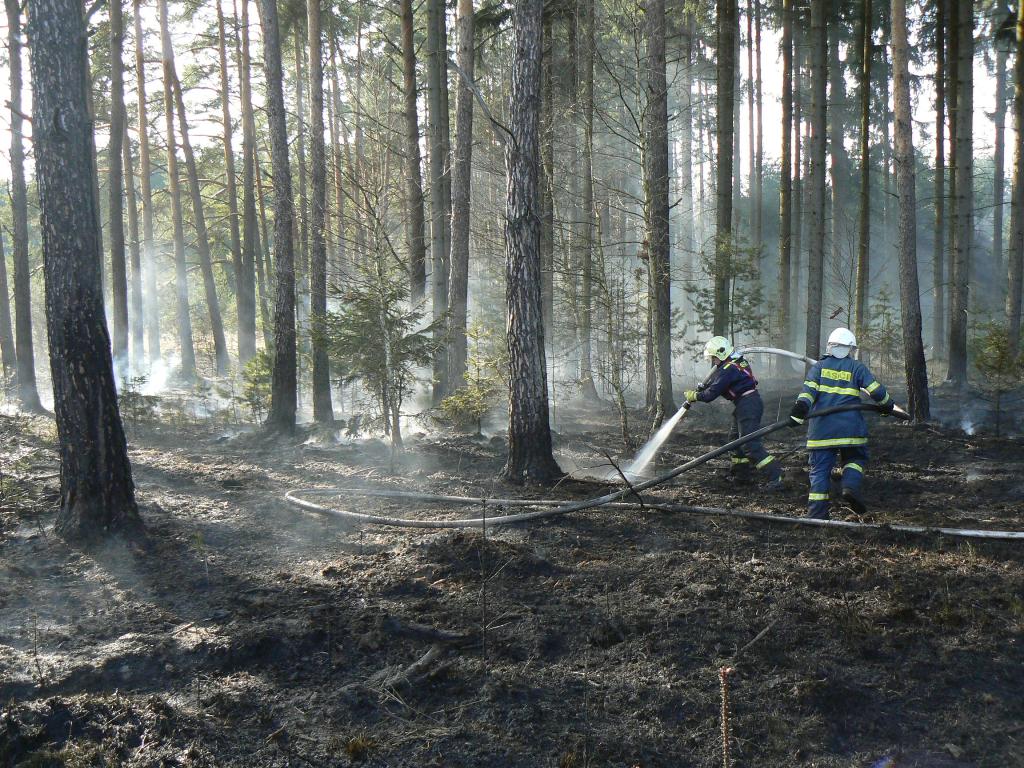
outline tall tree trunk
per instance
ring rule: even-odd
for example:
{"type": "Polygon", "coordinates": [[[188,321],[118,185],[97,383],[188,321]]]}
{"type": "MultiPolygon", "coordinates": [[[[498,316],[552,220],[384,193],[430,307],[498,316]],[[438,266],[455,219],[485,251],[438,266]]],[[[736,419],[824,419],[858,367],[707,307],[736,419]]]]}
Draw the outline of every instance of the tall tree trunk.
{"type": "Polygon", "coordinates": [[[859,339],[865,337],[869,320],[867,311],[870,273],[870,135],[871,121],[870,108],[871,68],[873,52],[872,36],[873,30],[872,0],[862,0],[862,12],[860,22],[860,44],[861,60],[859,90],[860,94],[860,175],[858,241],[856,272],[854,319],[855,334],[859,339]]]}
{"type": "Polygon", "coordinates": [[[274,236],[277,285],[274,321],[274,358],[272,374],[272,401],[266,424],[269,429],[289,434],[295,431],[297,403],[297,362],[295,312],[295,284],[292,195],[287,126],[283,92],[280,36],[276,0],[261,0],[263,11],[264,58],[267,87],[268,124],[270,129],[274,195],[274,236]]]}
{"type": "Polygon", "coordinates": [[[748,224],[752,246],[760,253],[760,241],[756,234],[757,203],[755,197],[756,157],[755,87],[755,77],[753,57],[754,52],[753,21],[753,0],[747,0],[746,14],[747,18],[747,73],[748,77],[747,90],[748,144],[749,153],[748,158],[748,195],[749,219],[748,224]]]}
{"type": "Polygon", "coordinates": [[[791,287],[791,316],[790,331],[793,344],[798,343],[797,322],[802,304],[801,299],[803,266],[804,196],[804,188],[807,176],[806,159],[807,155],[806,142],[802,133],[804,125],[803,92],[805,81],[803,74],[805,54],[801,51],[805,37],[798,26],[794,31],[794,49],[796,57],[793,73],[794,90],[793,125],[792,232],[790,283],[791,287]]]}
{"type": "Polygon", "coordinates": [[[754,241],[759,248],[763,247],[763,183],[764,179],[763,164],[764,153],[763,148],[763,91],[761,41],[762,18],[761,9],[761,0],[754,0],[755,10],[755,57],[756,65],[755,76],[756,80],[755,89],[757,136],[755,155],[755,174],[753,191],[755,202],[754,241]]]}
{"type": "Polygon", "coordinates": [[[540,76],[542,49],[542,0],[515,0],[512,13],[513,53],[509,115],[510,139],[505,148],[508,191],[505,231],[506,251],[506,285],[510,387],[509,456],[501,475],[510,482],[551,483],[563,475],[552,455],[552,443],[549,423],[543,324],[541,319],[540,222],[536,206],[538,201],[540,76]]]}
{"type": "MultiPolygon", "coordinates": [[[[1005,183],[1004,167],[1005,145],[1006,85],[1007,52],[1001,43],[996,45],[996,72],[994,124],[995,130],[993,184],[993,218],[992,253],[995,275],[1004,274],[1003,253],[1003,234],[1005,183]]],[[[1001,281],[996,280],[997,298],[1002,299],[1002,295],[998,293],[1002,287],[1001,281]]]]}
{"type": "Polygon", "coordinates": [[[693,14],[685,11],[681,44],[681,57],[679,78],[680,86],[679,104],[680,116],[680,164],[679,162],[681,224],[678,238],[679,250],[684,254],[690,279],[696,275],[700,265],[696,253],[694,219],[695,219],[693,183],[693,144],[694,100],[692,96],[694,59],[695,25],[693,14]]]}
{"type": "Polygon", "coordinates": [[[914,151],[913,144],[909,73],[909,48],[907,34],[906,0],[891,0],[895,121],[895,159],[897,190],[899,201],[899,255],[901,310],[905,367],[908,389],[910,413],[915,420],[924,421],[930,417],[927,371],[922,334],[922,320],[918,281],[914,151]]]}
{"type": "Polygon", "coordinates": [[[410,296],[414,305],[422,301],[426,291],[426,255],[424,205],[422,182],[417,99],[416,59],[412,0],[401,0],[400,10],[401,18],[405,144],[405,168],[406,237],[409,254],[410,296]]]}
{"type": "Polygon", "coordinates": [[[273,278],[272,274],[273,270],[270,246],[270,240],[266,214],[260,162],[258,158],[254,164],[259,227],[258,234],[258,247],[255,254],[255,278],[257,282],[261,327],[265,350],[269,350],[273,347],[272,322],[269,313],[269,289],[268,284],[273,278]]]}
{"type": "Polygon", "coordinates": [[[146,301],[144,305],[146,333],[148,348],[148,357],[150,364],[161,359],[160,304],[158,294],[151,179],[152,167],[150,155],[148,106],[146,86],[144,39],[142,23],[142,0],[133,0],[135,41],[136,85],[138,101],[140,169],[139,173],[143,228],[142,255],[146,301]]]}
{"type": "Polygon", "coordinates": [[[175,273],[177,327],[181,359],[180,366],[180,377],[188,383],[196,379],[196,366],[190,310],[181,202],[180,184],[176,153],[177,145],[174,126],[173,82],[174,78],[173,51],[169,28],[167,0],[158,0],[161,30],[164,101],[164,107],[167,141],[167,172],[172,218],[175,273]]]}
{"type": "Polygon", "coordinates": [[[17,362],[16,353],[11,321],[7,274],[6,255],[3,238],[3,231],[0,227],[0,362],[2,366],[4,378],[13,375],[16,370],[17,362]]]}
{"type": "Polygon", "coordinates": [[[541,160],[542,164],[540,180],[541,232],[542,314],[544,326],[548,331],[547,342],[551,343],[553,337],[554,305],[554,209],[553,190],[554,168],[554,114],[553,59],[554,53],[553,26],[549,13],[543,19],[542,85],[541,96],[541,160]]]}
{"type": "Polygon", "coordinates": [[[826,64],[827,46],[825,24],[825,15],[827,0],[811,0],[810,50],[811,60],[811,139],[809,148],[810,170],[808,182],[809,226],[808,283],[805,348],[807,356],[816,359],[820,357],[823,292],[825,227],[826,110],[826,87],[827,81],[826,64]]]}
{"type": "Polygon", "coordinates": [[[793,81],[794,77],[793,58],[793,0],[782,0],[782,139],[780,167],[779,274],[779,345],[787,349],[793,342],[791,322],[792,299],[791,286],[793,211],[793,81]]]}
{"type": "MultiPolygon", "coordinates": [[[[583,16],[582,44],[580,54],[581,93],[584,137],[583,142],[582,197],[580,226],[581,234],[581,290],[579,300],[580,334],[580,374],[581,394],[585,400],[597,400],[599,396],[594,382],[592,356],[592,312],[595,210],[594,204],[594,81],[595,29],[596,4],[594,0],[583,0],[580,6],[583,16]]],[[[665,164],[665,192],[667,197],[669,180],[667,118],[667,84],[663,96],[666,106],[666,126],[664,138],[665,164]]],[[[668,210],[666,209],[664,227],[665,282],[668,280],[670,247],[668,225],[668,210]]],[[[669,367],[667,401],[671,401],[670,357],[671,343],[669,325],[668,361],[669,367]]],[[[664,297],[656,296],[668,304],[669,298],[667,288],[664,297]]]]}
{"type": "MultiPolygon", "coordinates": [[[[840,24],[834,23],[830,29],[826,26],[828,53],[827,75],[828,79],[828,100],[832,106],[827,112],[829,163],[829,175],[831,182],[831,262],[835,267],[842,263],[842,242],[846,233],[848,160],[844,143],[845,133],[846,93],[845,78],[839,53],[840,24]]],[[[830,10],[838,16],[841,0],[833,0],[830,10]]]]}
{"type": "Polygon", "coordinates": [[[946,286],[944,260],[945,248],[945,149],[946,97],[945,93],[946,73],[946,33],[948,13],[948,0],[936,0],[935,53],[936,57],[935,82],[935,111],[936,115],[935,132],[935,227],[933,238],[933,321],[932,329],[933,359],[941,359],[945,354],[945,296],[946,286]]]}
{"type": "MultiPolygon", "coordinates": [[[[333,108],[331,118],[331,137],[333,153],[333,170],[335,182],[335,218],[337,243],[334,276],[339,280],[345,277],[347,245],[345,227],[345,203],[342,142],[341,137],[342,108],[338,73],[337,48],[336,40],[332,37],[331,48],[331,104],[333,108]]],[[[422,183],[420,178],[419,232],[420,244],[420,267],[421,273],[425,268],[425,252],[424,219],[422,192],[422,183]]],[[[418,139],[415,145],[415,174],[420,175],[420,153],[418,139]]],[[[420,276],[419,301],[424,297],[425,273],[420,276]]],[[[415,65],[413,71],[413,86],[415,89],[415,65]]],[[[412,164],[413,158],[409,155],[407,162],[412,164]]]]}
{"type": "Polygon", "coordinates": [[[313,368],[312,375],[314,420],[318,423],[333,424],[334,418],[330,380],[329,360],[325,342],[319,331],[326,316],[327,306],[327,246],[326,242],[327,166],[324,132],[324,101],[323,52],[321,23],[320,0],[307,0],[307,31],[309,52],[311,162],[311,250],[310,255],[312,348],[313,352],[313,368]]]}
{"type": "Polygon", "coordinates": [[[236,278],[236,309],[238,316],[238,363],[243,368],[256,353],[256,296],[255,273],[260,245],[259,225],[257,220],[255,171],[256,157],[256,140],[255,121],[251,90],[251,63],[249,21],[249,0],[241,0],[241,36],[238,59],[243,140],[242,153],[242,256],[241,273],[236,278]]]}
{"type": "Polygon", "coordinates": [[[113,358],[126,367],[128,362],[128,293],[124,226],[123,167],[123,149],[126,118],[122,56],[124,33],[122,0],[112,0],[109,4],[110,50],[110,117],[109,140],[107,149],[109,208],[109,223],[111,258],[111,283],[113,299],[113,358]]]}
{"type": "Polygon", "coordinates": [[[96,171],[92,149],[92,122],[87,105],[86,33],[82,4],[76,0],[34,0],[29,6],[35,114],[52,116],[34,125],[35,164],[40,195],[46,290],[47,323],[60,459],[61,505],[55,529],[69,539],[97,539],[114,532],[139,537],[144,530],[137,509],[125,435],[120,418],[102,294],[101,259],[102,246],[96,227],[99,205],[94,182],[96,171]]]}
{"type": "Polygon", "coordinates": [[[956,77],[957,105],[954,113],[956,122],[955,193],[955,213],[956,223],[951,281],[953,286],[951,306],[949,345],[949,379],[962,389],[967,385],[967,329],[969,317],[969,279],[973,240],[973,65],[974,51],[973,14],[974,0],[960,0],[956,3],[957,25],[957,48],[956,77]]]}
{"type": "Polygon", "coordinates": [[[24,163],[22,96],[22,69],[21,52],[22,44],[20,3],[16,0],[5,0],[8,23],[8,46],[10,77],[10,87],[11,183],[10,187],[13,229],[13,271],[18,394],[22,409],[31,412],[43,412],[39,397],[36,383],[32,325],[30,273],[28,246],[28,221],[27,194],[24,163]]]}
{"type": "Polygon", "coordinates": [[[1010,349],[1016,351],[1020,348],[1022,304],[1022,289],[1024,285],[1024,3],[1019,3],[1016,24],[1016,46],[1014,64],[1014,140],[1014,164],[1013,169],[1010,223],[1011,236],[1008,263],[1008,285],[1006,311],[1010,344],[1010,349]]]}
{"type": "Polygon", "coordinates": [[[143,296],[139,217],[134,176],[134,165],[130,140],[125,129],[123,144],[123,163],[126,186],[127,215],[129,228],[130,262],[130,311],[129,316],[131,371],[136,372],[143,370],[143,362],[145,358],[144,337],[144,307],[143,296]]]}
{"type": "Polygon", "coordinates": [[[470,195],[472,172],[473,94],[463,77],[473,78],[475,61],[473,0],[459,0],[457,28],[458,40],[458,64],[461,71],[456,94],[456,138],[452,168],[451,273],[449,297],[448,358],[448,383],[453,390],[464,385],[467,369],[467,342],[466,335],[470,240],[470,195]]]}
{"type": "MultiPolygon", "coordinates": [[[[427,36],[428,108],[431,218],[431,247],[433,298],[433,318],[441,321],[448,307],[448,293],[450,241],[451,189],[449,156],[450,148],[448,107],[447,52],[447,38],[444,0],[428,0],[428,27],[427,36]]],[[[446,346],[442,338],[434,362],[433,400],[435,404],[448,394],[446,346]]],[[[439,337],[444,330],[438,330],[439,337]]]]}
{"type": "Polygon", "coordinates": [[[228,373],[230,365],[214,275],[199,176],[189,136],[187,119],[180,82],[174,70],[174,63],[172,59],[171,70],[179,129],[185,160],[197,237],[197,248],[214,343],[217,376],[223,376],[228,373]]]}
{"type": "MultiPolygon", "coordinates": [[[[296,316],[300,357],[300,366],[310,353],[310,329],[309,325],[310,301],[309,220],[309,203],[307,173],[305,108],[306,80],[304,71],[302,34],[296,31],[295,48],[295,95],[296,109],[294,143],[296,150],[296,165],[298,185],[298,194],[295,225],[297,230],[296,277],[296,316]]],[[[357,116],[361,111],[361,104],[357,98],[357,116]]]]}
{"type": "Polygon", "coordinates": [[[716,45],[717,65],[717,111],[716,188],[717,194],[713,326],[714,335],[726,335],[729,331],[731,268],[733,246],[731,232],[733,200],[732,182],[734,157],[733,144],[735,97],[735,42],[738,20],[736,0],[717,0],[717,41],[716,45]]]}
{"type": "MultiPolygon", "coordinates": [[[[232,264],[232,278],[237,298],[239,278],[243,270],[237,194],[237,184],[233,143],[233,126],[230,107],[231,99],[227,52],[227,39],[222,0],[217,0],[218,49],[221,96],[221,108],[226,181],[225,188],[228,210],[228,218],[232,264]]],[[[232,25],[238,21],[232,16],[232,25]]]]}

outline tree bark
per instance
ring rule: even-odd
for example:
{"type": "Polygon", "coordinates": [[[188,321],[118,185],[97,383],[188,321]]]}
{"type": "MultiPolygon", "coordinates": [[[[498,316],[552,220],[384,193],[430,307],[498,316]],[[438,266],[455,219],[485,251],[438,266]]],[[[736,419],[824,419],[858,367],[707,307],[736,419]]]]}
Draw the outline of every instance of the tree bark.
{"type": "Polygon", "coordinates": [[[268,126],[270,130],[274,196],[274,236],[277,285],[274,321],[274,359],[272,375],[272,403],[266,424],[268,429],[290,434],[295,430],[297,402],[297,364],[295,310],[295,275],[293,229],[293,210],[287,126],[282,82],[283,78],[277,0],[261,0],[263,11],[264,58],[267,89],[268,126]]]}
{"type": "Polygon", "coordinates": [[[793,209],[793,181],[792,177],[793,159],[793,41],[792,36],[793,13],[792,0],[783,0],[782,11],[782,128],[780,168],[779,269],[779,345],[788,349],[793,342],[791,318],[792,301],[791,284],[793,209]]]}
{"type": "Polygon", "coordinates": [[[747,26],[747,73],[748,77],[747,90],[748,144],[748,197],[749,219],[748,223],[751,245],[760,252],[760,242],[756,233],[757,203],[755,196],[756,158],[755,89],[753,19],[753,0],[747,0],[746,8],[747,26]]]}
{"type": "MultiPolygon", "coordinates": [[[[845,75],[839,55],[839,47],[842,30],[838,20],[830,27],[826,24],[827,52],[828,101],[833,106],[827,110],[829,167],[829,177],[831,181],[830,246],[832,264],[838,266],[843,261],[842,246],[846,233],[848,201],[847,191],[849,160],[845,148],[845,128],[844,121],[847,97],[845,75]]],[[[832,0],[831,11],[838,15],[841,0],[832,0]]],[[[852,307],[848,310],[851,317],[854,313],[852,307]]]]}
{"type": "MultiPolygon", "coordinates": [[[[427,68],[428,74],[428,106],[431,216],[431,246],[433,301],[433,316],[435,320],[442,320],[448,308],[448,288],[449,274],[451,198],[449,120],[448,115],[447,38],[444,0],[428,0],[427,68]]],[[[434,361],[433,401],[436,405],[448,394],[446,346],[442,337],[434,361]]],[[[437,332],[440,337],[444,332],[442,323],[437,332]]]]}
{"type": "Polygon", "coordinates": [[[307,29],[309,57],[311,161],[311,250],[310,254],[311,302],[311,321],[313,360],[312,380],[314,420],[318,423],[333,424],[334,420],[328,355],[325,342],[320,333],[327,309],[327,245],[326,241],[327,165],[324,131],[324,101],[323,52],[321,22],[320,0],[307,0],[307,29]]]}
{"type": "Polygon", "coordinates": [[[942,359],[945,355],[946,332],[945,327],[945,296],[947,288],[945,274],[945,236],[946,232],[945,211],[946,206],[945,191],[946,166],[945,161],[946,93],[946,33],[948,22],[948,0],[936,0],[935,54],[936,58],[935,81],[935,111],[936,115],[935,138],[935,226],[933,246],[933,320],[932,330],[933,359],[942,359]]]}
{"type": "Polygon", "coordinates": [[[969,278],[973,240],[973,95],[974,21],[973,14],[974,0],[960,0],[956,4],[957,21],[956,108],[955,209],[954,257],[952,265],[952,293],[949,342],[949,379],[961,389],[967,386],[967,334],[969,315],[969,278]]]}
{"type": "Polygon", "coordinates": [[[513,49],[509,119],[511,135],[506,147],[506,164],[508,187],[505,230],[506,242],[506,285],[510,387],[509,456],[501,475],[510,482],[552,483],[563,475],[553,457],[549,423],[543,324],[541,316],[540,223],[538,213],[539,129],[542,33],[542,0],[515,0],[512,13],[513,49]]]}
{"type": "Polygon", "coordinates": [[[761,11],[761,0],[754,0],[755,14],[755,59],[756,63],[755,76],[756,80],[755,90],[757,138],[755,153],[755,173],[753,185],[753,193],[755,201],[754,241],[761,249],[763,237],[763,183],[764,179],[763,164],[764,153],[763,148],[763,89],[761,43],[762,16],[761,11]]]}
{"type": "Polygon", "coordinates": [[[6,255],[3,238],[3,231],[0,227],[0,362],[2,366],[4,379],[15,373],[17,365],[16,353],[11,321],[7,274],[6,255]]]}
{"type": "MultiPolygon", "coordinates": [[[[669,209],[668,124],[665,38],[665,0],[648,0],[645,11],[645,35],[647,44],[646,67],[646,103],[644,133],[644,184],[646,192],[648,261],[651,280],[653,351],[656,382],[654,421],[655,428],[675,412],[671,376],[670,242],[669,237],[669,209]]],[[[736,0],[725,0],[734,10],[736,0]]],[[[725,187],[729,190],[730,178],[725,176],[725,187]]],[[[734,46],[730,43],[728,50],[733,52],[734,46]]]]}
{"type": "Polygon", "coordinates": [[[859,339],[865,337],[868,326],[868,302],[870,271],[870,137],[871,120],[870,109],[871,69],[873,51],[872,36],[873,29],[872,0],[862,0],[862,12],[860,22],[860,44],[861,60],[859,89],[860,93],[860,178],[859,203],[858,242],[856,269],[854,320],[855,334],[859,339]]]}
{"type": "Polygon", "coordinates": [[[122,57],[124,33],[122,0],[112,0],[109,4],[110,50],[110,117],[109,140],[107,150],[108,174],[108,201],[111,260],[111,278],[113,318],[113,358],[128,370],[128,294],[124,221],[124,194],[123,146],[126,119],[122,57]]]}
{"type": "Polygon", "coordinates": [[[543,19],[542,35],[543,39],[541,107],[541,159],[542,165],[540,179],[541,251],[542,309],[543,323],[549,334],[547,340],[550,345],[553,338],[554,308],[554,170],[554,107],[553,58],[554,54],[553,25],[549,13],[543,19]]]}
{"type": "Polygon", "coordinates": [[[223,376],[228,373],[230,365],[214,275],[199,176],[189,136],[187,116],[185,110],[181,86],[172,59],[171,70],[179,129],[185,160],[197,237],[197,248],[214,343],[217,376],[223,376]]]}
{"type": "Polygon", "coordinates": [[[1022,296],[1024,285],[1024,3],[1019,3],[1016,24],[1016,47],[1014,65],[1014,124],[1016,128],[1014,135],[1014,164],[1013,168],[1010,223],[1011,236],[1008,263],[1008,285],[1006,309],[1010,347],[1013,351],[1019,350],[1021,335],[1022,296]]]}
{"type": "Polygon", "coordinates": [[[909,411],[915,421],[926,421],[930,418],[927,370],[922,335],[922,319],[919,290],[917,256],[915,173],[909,74],[909,48],[907,32],[906,0],[891,0],[895,121],[895,164],[897,191],[899,202],[899,224],[898,229],[901,308],[904,358],[909,400],[909,411]]]}
{"type": "MultiPolygon", "coordinates": [[[[298,185],[297,207],[295,211],[296,249],[296,316],[300,362],[307,359],[311,351],[309,318],[310,309],[309,209],[306,144],[306,114],[305,110],[306,80],[304,71],[302,34],[297,30],[294,41],[295,117],[293,141],[296,153],[295,165],[298,185]]],[[[361,112],[361,101],[356,97],[357,117],[361,112]]]]}
{"type": "Polygon", "coordinates": [[[30,274],[28,244],[28,219],[27,194],[24,161],[22,97],[22,67],[21,54],[22,42],[20,5],[18,0],[5,0],[8,23],[8,44],[10,79],[11,182],[10,186],[13,230],[13,271],[18,394],[22,409],[31,412],[40,412],[44,410],[40,401],[36,382],[32,324],[30,274]]]}
{"type": "Polygon", "coordinates": [[[40,196],[45,273],[47,322],[60,460],[61,505],[55,527],[63,537],[79,540],[97,539],[115,532],[136,538],[144,532],[137,508],[126,442],[120,418],[102,296],[101,245],[96,226],[99,204],[94,185],[96,171],[92,149],[92,124],[87,105],[87,41],[82,4],[76,0],[34,0],[29,5],[29,20],[32,33],[31,59],[35,113],[53,118],[37,121],[34,130],[35,164],[40,196]]]}
{"type": "Polygon", "coordinates": [[[473,113],[473,94],[463,77],[474,79],[475,73],[474,18],[473,0],[459,0],[457,28],[458,40],[457,62],[461,70],[456,93],[456,137],[452,168],[451,270],[449,297],[448,356],[448,380],[450,388],[455,389],[464,386],[467,370],[467,340],[466,336],[470,242],[470,196],[472,173],[473,113]]]}
{"type": "Polygon", "coordinates": [[[130,261],[130,309],[129,318],[131,369],[134,374],[142,370],[145,357],[144,332],[144,310],[141,261],[139,216],[134,175],[135,175],[130,138],[125,130],[123,145],[123,162],[126,192],[126,206],[129,229],[130,261]]]}
{"type": "Polygon", "coordinates": [[[148,104],[146,87],[144,37],[142,23],[141,0],[134,0],[135,60],[136,64],[139,128],[140,167],[139,172],[143,220],[143,231],[142,254],[146,301],[144,307],[149,362],[154,363],[162,358],[160,320],[160,307],[157,284],[157,269],[154,242],[154,228],[151,180],[152,167],[150,154],[148,104]]]}
{"type": "MultiPolygon", "coordinates": [[[[225,193],[227,202],[232,264],[232,277],[233,287],[236,293],[236,314],[237,312],[237,295],[239,280],[243,270],[237,194],[237,183],[233,142],[233,126],[230,107],[231,103],[230,83],[227,54],[227,39],[222,0],[217,0],[218,52],[221,98],[221,110],[223,130],[223,145],[225,165],[225,193]]],[[[236,24],[238,20],[232,17],[232,25],[236,24]]]]}
{"type": "Polygon", "coordinates": [[[184,382],[193,382],[196,377],[196,366],[190,310],[181,203],[180,184],[176,153],[177,145],[174,126],[173,84],[174,77],[173,51],[169,29],[167,0],[158,0],[161,32],[165,122],[167,139],[167,173],[172,219],[175,274],[177,326],[181,359],[180,364],[180,376],[184,382]]]}
{"type": "Polygon", "coordinates": [[[735,81],[735,42],[738,20],[736,0],[717,0],[717,41],[716,45],[717,67],[717,105],[716,192],[717,196],[714,291],[713,329],[714,335],[728,335],[729,329],[731,266],[733,245],[731,232],[733,200],[732,190],[735,81]]]}
{"type": "Polygon", "coordinates": [[[687,11],[684,16],[681,46],[679,111],[680,133],[680,162],[679,166],[680,186],[680,225],[677,240],[678,246],[684,257],[689,279],[693,279],[700,267],[697,256],[695,244],[695,199],[693,189],[693,140],[694,100],[692,96],[695,40],[696,31],[693,13],[687,11]]]}
{"type": "Polygon", "coordinates": [[[424,207],[421,167],[420,141],[417,101],[416,59],[412,0],[401,0],[400,10],[401,18],[405,142],[405,166],[406,239],[409,252],[410,296],[414,306],[423,300],[426,290],[426,253],[424,207]]]}
{"type": "Polygon", "coordinates": [[[260,244],[259,224],[257,219],[255,170],[256,156],[256,132],[251,90],[251,63],[249,21],[249,0],[241,0],[241,39],[238,59],[243,138],[242,155],[242,255],[241,274],[236,277],[236,304],[238,332],[238,363],[243,368],[256,353],[256,291],[255,274],[260,244]]]}
{"type": "Polygon", "coordinates": [[[827,45],[825,29],[825,14],[827,0],[811,0],[810,50],[811,58],[811,139],[809,148],[810,164],[808,187],[809,250],[808,255],[808,283],[805,348],[807,356],[817,359],[821,356],[821,335],[824,263],[825,219],[826,113],[826,85],[827,81],[826,64],[827,45]]]}
{"type": "MultiPolygon", "coordinates": [[[[996,44],[996,73],[994,123],[995,134],[994,138],[993,207],[992,255],[995,275],[1000,275],[1004,273],[1003,252],[1003,238],[1005,179],[1004,169],[1005,147],[1006,84],[1007,52],[1001,44],[996,44]]],[[[997,292],[1002,289],[1001,283],[997,281],[997,292]]],[[[1001,299],[1002,295],[997,293],[997,297],[1001,299]]]]}
{"type": "MultiPolygon", "coordinates": [[[[339,83],[336,40],[332,37],[331,50],[331,111],[331,137],[333,153],[333,169],[335,184],[335,218],[337,242],[334,275],[339,281],[346,276],[346,262],[347,244],[345,226],[345,203],[343,161],[343,149],[340,137],[342,129],[341,124],[342,108],[339,83]]],[[[422,185],[420,180],[419,232],[421,252],[421,269],[425,268],[425,245],[423,215],[422,185]]],[[[417,140],[415,148],[416,158],[416,173],[420,174],[419,147],[417,140]]],[[[420,302],[424,295],[425,273],[420,281],[420,302]]],[[[412,72],[415,79],[415,66],[412,72]]],[[[411,156],[408,162],[412,162],[411,156]]]]}
{"type": "MultiPolygon", "coordinates": [[[[580,7],[583,17],[582,44],[580,54],[581,95],[584,133],[583,152],[581,222],[581,276],[579,304],[580,328],[580,381],[582,398],[596,402],[599,398],[593,378],[592,348],[592,314],[595,212],[594,200],[594,79],[595,31],[596,4],[594,0],[582,0],[580,7]]],[[[667,84],[663,96],[666,106],[664,186],[667,199],[669,180],[667,118],[667,84]]],[[[666,207],[664,227],[664,256],[667,282],[668,261],[670,250],[668,226],[668,211],[666,207]]],[[[658,300],[669,300],[667,289],[664,297],[658,296],[658,300]]],[[[668,398],[671,401],[670,367],[668,398]]],[[[669,363],[671,340],[669,336],[669,363]]]]}

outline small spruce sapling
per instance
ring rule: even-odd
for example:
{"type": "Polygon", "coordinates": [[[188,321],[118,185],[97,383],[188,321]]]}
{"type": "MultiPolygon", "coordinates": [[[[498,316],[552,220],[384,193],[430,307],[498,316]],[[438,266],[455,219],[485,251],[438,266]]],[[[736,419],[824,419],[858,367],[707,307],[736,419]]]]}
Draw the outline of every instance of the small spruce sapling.
{"type": "Polygon", "coordinates": [[[980,384],[983,391],[993,399],[995,410],[995,433],[997,437],[1001,435],[1002,405],[1006,394],[1021,387],[1021,379],[1024,374],[1024,357],[1019,350],[1013,349],[1007,327],[988,321],[979,327],[979,332],[973,340],[974,366],[981,379],[980,384]]]}
{"type": "Polygon", "coordinates": [[[468,368],[463,386],[441,401],[440,407],[444,417],[458,428],[474,427],[476,436],[482,435],[482,420],[494,405],[501,394],[507,392],[508,358],[507,345],[503,334],[476,321],[467,330],[467,340],[469,344],[468,368]]]}

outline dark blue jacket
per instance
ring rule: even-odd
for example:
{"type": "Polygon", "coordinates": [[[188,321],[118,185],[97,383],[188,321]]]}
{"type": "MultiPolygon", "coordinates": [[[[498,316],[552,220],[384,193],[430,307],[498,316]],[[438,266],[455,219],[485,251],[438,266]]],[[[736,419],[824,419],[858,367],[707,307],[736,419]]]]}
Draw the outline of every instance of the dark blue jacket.
{"type": "Polygon", "coordinates": [[[698,400],[705,402],[710,402],[721,396],[733,402],[757,389],[757,381],[748,362],[741,357],[733,357],[718,365],[711,379],[705,387],[698,392],[698,400]]]}
{"type": "MultiPolygon", "coordinates": [[[[838,406],[853,404],[861,402],[861,390],[866,391],[876,402],[883,404],[891,401],[887,391],[874,377],[865,365],[853,358],[838,358],[827,356],[812,366],[807,375],[802,392],[797,399],[806,401],[810,404],[812,412],[838,406]]],[[[807,445],[808,449],[825,449],[835,447],[863,445],[867,443],[867,425],[861,411],[850,411],[809,420],[807,445]]]]}

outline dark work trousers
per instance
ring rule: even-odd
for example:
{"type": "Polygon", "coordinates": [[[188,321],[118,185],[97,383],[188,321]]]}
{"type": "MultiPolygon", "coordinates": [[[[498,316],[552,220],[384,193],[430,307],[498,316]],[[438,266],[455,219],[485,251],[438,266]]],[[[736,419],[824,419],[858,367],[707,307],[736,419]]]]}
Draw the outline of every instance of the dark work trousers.
{"type": "Polygon", "coordinates": [[[866,446],[845,446],[837,448],[817,449],[809,450],[810,481],[810,490],[808,502],[808,517],[828,520],[829,508],[830,474],[838,459],[842,468],[842,487],[850,489],[856,493],[860,491],[869,456],[866,446]]]}
{"type": "MultiPolygon", "coordinates": [[[[739,398],[735,403],[732,428],[730,434],[730,441],[759,430],[763,413],[763,402],[757,390],[752,394],[739,398]]],[[[733,457],[733,466],[737,469],[751,466],[765,473],[769,479],[775,479],[781,476],[781,471],[775,458],[765,450],[760,439],[756,439],[736,448],[733,457]]]]}

